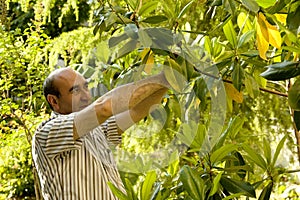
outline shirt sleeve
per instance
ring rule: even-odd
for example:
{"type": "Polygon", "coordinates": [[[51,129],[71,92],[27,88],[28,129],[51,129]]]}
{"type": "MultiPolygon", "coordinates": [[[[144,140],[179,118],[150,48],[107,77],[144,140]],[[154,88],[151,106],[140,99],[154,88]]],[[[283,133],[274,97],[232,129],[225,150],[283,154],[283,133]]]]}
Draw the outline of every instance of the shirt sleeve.
{"type": "Polygon", "coordinates": [[[74,140],[73,135],[73,133],[74,115],[72,114],[68,115],[60,115],[44,124],[38,131],[38,132],[37,136],[41,144],[44,148],[45,154],[50,157],[53,157],[64,152],[71,151],[71,150],[80,149],[82,142],[81,140],[74,140]]]}
{"type": "Polygon", "coordinates": [[[110,117],[106,122],[101,125],[101,127],[106,137],[109,144],[110,145],[117,145],[121,143],[122,137],[119,133],[118,130],[118,128],[115,117],[110,117]]]}

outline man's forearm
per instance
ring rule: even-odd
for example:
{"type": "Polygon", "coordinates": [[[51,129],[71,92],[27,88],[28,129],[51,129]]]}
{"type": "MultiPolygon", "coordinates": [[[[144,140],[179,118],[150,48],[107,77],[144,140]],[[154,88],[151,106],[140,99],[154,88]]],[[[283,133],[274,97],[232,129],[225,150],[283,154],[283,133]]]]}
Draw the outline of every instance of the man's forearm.
{"type": "MultiPolygon", "coordinates": [[[[131,109],[138,104],[148,97],[150,96],[157,91],[166,88],[168,88],[168,83],[163,73],[135,82],[120,86],[114,89],[103,96],[100,98],[107,99],[104,101],[110,101],[111,113],[112,111],[111,115],[115,115],[131,109]]],[[[99,99],[100,103],[103,100],[99,99]]]]}
{"type": "Polygon", "coordinates": [[[135,82],[120,86],[114,89],[100,97],[95,102],[76,114],[74,120],[74,138],[76,139],[86,134],[93,129],[104,122],[110,117],[114,115],[117,115],[123,112],[128,111],[145,100],[148,97],[160,90],[168,88],[168,83],[163,73],[159,74],[151,77],[135,82]]]}

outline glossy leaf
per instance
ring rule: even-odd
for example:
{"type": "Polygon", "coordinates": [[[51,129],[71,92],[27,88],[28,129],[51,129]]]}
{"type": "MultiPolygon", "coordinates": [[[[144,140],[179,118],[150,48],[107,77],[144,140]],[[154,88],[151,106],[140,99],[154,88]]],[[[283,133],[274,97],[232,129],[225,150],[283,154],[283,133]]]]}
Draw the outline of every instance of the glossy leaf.
{"type": "Polygon", "coordinates": [[[183,184],[184,189],[187,191],[187,192],[193,199],[204,200],[206,188],[206,186],[204,183],[204,182],[197,171],[185,165],[185,166],[182,167],[180,173],[180,179],[183,184]]]}
{"type": "Polygon", "coordinates": [[[299,75],[300,75],[300,71],[299,64],[298,62],[284,61],[286,62],[277,63],[267,66],[268,67],[267,70],[262,73],[261,72],[261,76],[269,80],[277,81],[282,80],[284,80],[295,77],[299,75]]]}
{"type": "Polygon", "coordinates": [[[247,182],[239,180],[237,180],[225,177],[226,176],[222,176],[220,182],[224,188],[228,191],[232,193],[242,193],[246,196],[255,198],[256,197],[255,190],[251,184],[247,182]]]}
{"type": "Polygon", "coordinates": [[[241,91],[241,88],[243,84],[244,76],[244,70],[238,63],[234,63],[232,64],[233,66],[232,79],[234,87],[239,91],[241,91]]]}
{"type": "Polygon", "coordinates": [[[231,47],[236,47],[237,45],[237,35],[234,28],[233,24],[231,20],[230,20],[223,26],[223,30],[225,35],[227,39],[230,43],[233,46],[231,47]]]}
{"type": "Polygon", "coordinates": [[[228,144],[226,145],[225,145],[215,151],[211,154],[210,159],[211,163],[215,164],[216,163],[221,161],[230,153],[238,148],[239,147],[235,144],[228,144]]]}

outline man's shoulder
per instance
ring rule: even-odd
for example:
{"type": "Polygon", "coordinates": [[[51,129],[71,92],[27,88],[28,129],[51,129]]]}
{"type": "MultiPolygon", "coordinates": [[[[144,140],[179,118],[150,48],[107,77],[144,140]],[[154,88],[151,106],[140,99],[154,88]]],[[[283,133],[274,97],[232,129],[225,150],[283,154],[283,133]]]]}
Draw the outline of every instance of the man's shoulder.
{"type": "Polygon", "coordinates": [[[41,129],[43,129],[43,127],[51,126],[55,123],[59,123],[65,121],[73,121],[74,117],[74,113],[68,114],[69,115],[64,115],[54,112],[52,112],[50,118],[47,119],[40,123],[37,128],[37,131],[41,129]]]}

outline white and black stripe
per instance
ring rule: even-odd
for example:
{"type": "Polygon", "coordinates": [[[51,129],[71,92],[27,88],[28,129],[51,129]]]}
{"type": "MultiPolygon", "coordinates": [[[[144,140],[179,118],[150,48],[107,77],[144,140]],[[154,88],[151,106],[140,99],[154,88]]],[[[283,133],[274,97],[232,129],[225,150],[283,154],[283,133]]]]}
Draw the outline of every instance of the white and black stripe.
{"type": "Polygon", "coordinates": [[[109,119],[105,123],[98,127],[82,138],[74,142],[73,135],[73,128],[74,115],[57,115],[46,122],[41,124],[34,135],[32,146],[33,159],[38,172],[44,199],[55,200],[104,200],[117,199],[112,193],[107,184],[108,180],[124,191],[124,189],[109,146],[111,144],[116,144],[121,141],[121,137],[118,133],[118,130],[114,118],[109,119]]]}

